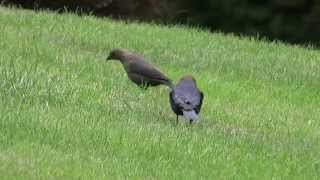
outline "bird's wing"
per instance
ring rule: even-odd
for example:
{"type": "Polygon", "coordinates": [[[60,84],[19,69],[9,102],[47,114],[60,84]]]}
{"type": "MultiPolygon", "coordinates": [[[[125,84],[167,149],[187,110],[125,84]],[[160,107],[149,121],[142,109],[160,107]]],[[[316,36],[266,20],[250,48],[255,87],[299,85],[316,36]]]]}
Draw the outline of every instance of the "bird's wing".
{"type": "Polygon", "coordinates": [[[194,93],[180,93],[178,92],[174,94],[173,99],[176,103],[177,104],[181,107],[186,110],[190,110],[193,109],[198,113],[200,110],[202,105],[203,97],[204,97],[202,92],[196,94],[194,93]]]}
{"type": "Polygon", "coordinates": [[[203,91],[202,93],[200,90],[200,99],[199,103],[196,107],[195,110],[198,114],[199,113],[201,109],[204,97],[203,91]]]}
{"type": "Polygon", "coordinates": [[[154,80],[164,81],[168,81],[169,79],[157,69],[153,67],[145,62],[138,63],[134,62],[129,64],[130,73],[133,73],[138,74],[147,78],[154,80]]]}
{"type": "Polygon", "coordinates": [[[193,109],[190,101],[188,97],[187,98],[184,94],[178,93],[174,93],[173,98],[174,102],[180,107],[185,110],[186,110],[190,109],[189,110],[193,109]]]}
{"type": "Polygon", "coordinates": [[[174,96],[174,92],[172,91],[170,91],[169,98],[171,107],[174,112],[179,115],[182,115],[182,110],[181,112],[182,108],[179,106],[180,105],[176,103],[174,96]]]}

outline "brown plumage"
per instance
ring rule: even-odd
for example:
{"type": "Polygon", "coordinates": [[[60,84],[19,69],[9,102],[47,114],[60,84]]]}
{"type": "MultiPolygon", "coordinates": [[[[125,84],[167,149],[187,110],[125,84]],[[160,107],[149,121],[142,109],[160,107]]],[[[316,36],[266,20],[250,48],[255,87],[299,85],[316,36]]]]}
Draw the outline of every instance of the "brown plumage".
{"type": "Polygon", "coordinates": [[[150,86],[157,86],[162,84],[172,88],[172,85],[171,80],[162,73],[156,68],[149,64],[142,55],[135,54],[124,49],[115,49],[110,52],[110,53],[107,59],[108,60],[119,60],[122,64],[124,68],[127,73],[129,79],[140,87],[146,89],[150,86]]]}

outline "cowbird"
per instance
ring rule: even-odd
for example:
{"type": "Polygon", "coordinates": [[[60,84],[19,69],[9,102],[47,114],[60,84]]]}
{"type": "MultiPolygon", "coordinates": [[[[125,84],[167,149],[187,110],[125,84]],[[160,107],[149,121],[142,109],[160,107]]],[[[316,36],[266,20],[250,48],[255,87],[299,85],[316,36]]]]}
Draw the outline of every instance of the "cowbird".
{"type": "Polygon", "coordinates": [[[146,89],[150,86],[166,85],[167,86],[171,88],[173,87],[171,80],[156,68],[147,62],[145,58],[141,55],[132,53],[125,49],[116,49],[112,50],[107,58],[107,62],[109,60],[119,60],[122,64],[124,68],[127,73],[129,79],[140,87],[146,89]]]}
{"type": "Polygon", "coordinates": [[[178,83],[171,91],[169,96],[171,107],[174,112],[177,116],[176,120],[178,124],[178,117],[182,115],[188,120],[190,121],[190,125],[193,121],[196,123],[199,117],[198,115],[201,109],[202,104],[204,96],[202,92],[197,88],[196,81],[191,75],[187,75],[182,77],[178,83]]]}

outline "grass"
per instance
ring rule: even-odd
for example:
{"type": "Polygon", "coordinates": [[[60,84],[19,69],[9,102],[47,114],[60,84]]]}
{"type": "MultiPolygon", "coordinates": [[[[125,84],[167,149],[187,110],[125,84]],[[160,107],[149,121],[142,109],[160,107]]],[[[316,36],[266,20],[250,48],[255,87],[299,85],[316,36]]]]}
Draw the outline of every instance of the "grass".
{"type": "Polygon", "coordinates": [[[0,172],[2,179],[181,179],[320,179],[320,51],[274,42],[258,41],[254,39],[242,38],[183,27],[166,27],[144,24],[117,22],[107,19],[99,19],[92,17],[80,17],[70,14],[59,15],[54,13],[29,11],[0,7],[0,51],[0,172]],[[205,94],[201,123],[191,127],[186,123],[174,124],[175,116],[169,107],[168,90],[164,87],[151,88],[147,91],[142,91],[129,81],[120,63],[104,61],[109,51],[117,47],[127,48],[145,55],[152,62],[176,82],[182,75],[192,74],[196,77],[199,87],[205,94]]]}

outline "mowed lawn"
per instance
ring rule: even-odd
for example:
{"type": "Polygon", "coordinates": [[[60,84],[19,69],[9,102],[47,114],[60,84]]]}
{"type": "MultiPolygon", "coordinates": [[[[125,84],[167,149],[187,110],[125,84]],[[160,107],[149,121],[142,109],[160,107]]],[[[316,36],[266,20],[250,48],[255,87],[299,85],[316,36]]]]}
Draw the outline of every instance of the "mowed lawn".
{"type": "Polygon", "coordinates": [[[68,14],[57,14],[50,12],[36,12],[0,7],[0,179],[200,179],[320,179],[320,51],[280,43],[259,41],[252,38],[242,38],[183,27],[166,27],[146,24],[118,22],[106,19],[68,14]],[[192,126],[181,121],[179,125],[175,125],[175,115],[170,108],[167,88],[163,86],[142,90],[129,81],[120,63],[104,61],[110,50],[119,47],[126,48],[145,55],[155,65],[176,82],[184,75],[190,74],[194,75],[200,88],[205,94],[200,123],[192,126]]]}

